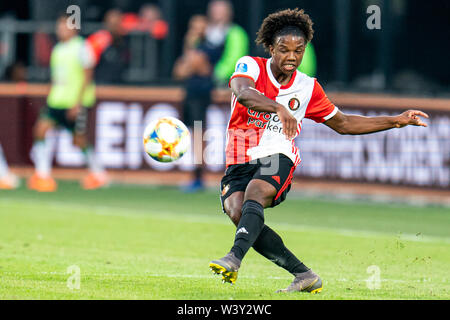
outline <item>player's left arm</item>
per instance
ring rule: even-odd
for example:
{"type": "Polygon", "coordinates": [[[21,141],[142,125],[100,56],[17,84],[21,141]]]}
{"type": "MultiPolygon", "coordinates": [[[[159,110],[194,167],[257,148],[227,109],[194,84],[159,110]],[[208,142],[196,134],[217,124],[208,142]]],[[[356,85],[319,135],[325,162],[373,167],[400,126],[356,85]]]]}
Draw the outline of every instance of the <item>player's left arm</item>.
{"type": "Polygon", "coordinates": [[[400,128],[409,125],[427,127],[427,124],[422,121],[421,117],[430,118],[427,114],[418,110],[408,110],[396,116],[384,116],[368,117],[356,115],[350,115],[339,111],[331,118],[323,123],[340,134],[358,135],[363,134],[367,134],[386,130],[394,128],[400,128]]]}

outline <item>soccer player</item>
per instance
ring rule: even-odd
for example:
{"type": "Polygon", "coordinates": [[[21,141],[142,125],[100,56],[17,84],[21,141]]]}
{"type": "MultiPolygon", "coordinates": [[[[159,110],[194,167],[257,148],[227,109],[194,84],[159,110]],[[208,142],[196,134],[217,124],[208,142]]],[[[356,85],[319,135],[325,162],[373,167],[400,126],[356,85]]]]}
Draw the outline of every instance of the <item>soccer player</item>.
{"type": "Polygon", "coordinates": [[[302,118],[309,118],[318,123],[322,123],[341,134],[366,134],[409,125],[426,126],[420,117],[428,117],[425,113],[415,110],[408,110],[396,116],[365,117],[345,114],[330,102],[318,81],[296,70],[302,61],[305,48],[313,36],[312,22],[309,16],[299,9],[288,9],[271,14],[265,18],[258,32],[256,42],[263,45],[270,53],[271,59],[256,57],[244,56],[237,62],[235,71],[230,80],[229,85],[232,91],[231,108],[231,117],[227,130],[226,161],[226,170],[221,182],[221,200],[224,211],[237,227],[232,248],[223,258],[211,261],[209,265],[213,272],[221,275],[224,282],[235,283],[240,265],[251,246],[259,253],[294,275],[294,280],[286,289],[278,290],[283,292],[300,291],[315,293],[322,291],[322,282],[320,277],[304,264],[286,247],[278,234],[264,223],[264,209],[276,206],[284,200],[290,189],[293,172],[300,161],[299,152],[293,140],[300,134],[302,118]]]}
{"type": "Polygon", "coordinates": [[[93,149],[87,142],[87,127],[90,108],[95,104],[95,88],[92,80],[95,61],[83,38],[79,36],[77,30],[71,27],[67,22],[68,16],[64,15],[57,20],[56,33],[59,40],[52,52],[50,64],[52,85],[47,100],[47,105],[41,112],[38,120],[33,130],[35,139],[32,150],[32,156],[35,166],[35,172],[28,182],[28,188],[43,192],[51,192],[57,190],[57,184],[51,176],[51,159],[45,139],[46,133],[54,127],[64,127],[72,132],[74,144],[81,148],[87,160],[90,172],[82,181],[82,187],[86,189],[94,189],[104,186],[107,182],[106,174],[93,149]]]}

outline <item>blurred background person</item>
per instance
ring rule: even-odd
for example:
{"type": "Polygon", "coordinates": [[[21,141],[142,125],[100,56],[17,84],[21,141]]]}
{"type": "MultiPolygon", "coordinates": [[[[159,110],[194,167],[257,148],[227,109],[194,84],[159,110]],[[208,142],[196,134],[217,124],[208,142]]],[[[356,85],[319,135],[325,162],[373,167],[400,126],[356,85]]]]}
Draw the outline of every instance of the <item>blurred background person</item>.
{"type": "Polygon", "coordinates": [[[206,39],[216,47],[223,47],[223,51],[221,56],[214,68],[214,77],[217,85],[222,86],[227,86],[230,77],[234,71],[235,65],[239,58],[249,53],[249,43],[248,36],[244,29],[233,22],[233,7],[231,2],[226,0],[213,0],[208,5],[207,13],[208,19],[208,26],[206,30],[206,39]]]}
{"type": "MultiPolygon", "coordinates": [[[[211,102],[211,93],[214,87],[213,76],[213,69],[222,53],[222,47],[208,41],[206,37],[206,30],[208,25],[208,21],[206,17],[202,15],[195,15],[190,19],[188,29],[184,39],[183,54],[174,64],[173,75],[176,80],[184,81],[185,95],[183,103],[183,120],[187,126],[191,128],[191,133],[195,121],[201,121],[203,131],[206,127],[206,111],[211,102]]],[[[194,143],[194,158],[196,165],[193,180],[189,185],[184,188],[184,191],[191,192],[202,190],[204,187],[203,177],[204,167],[202,159],[203,143],[202,148],[198,147],[198,143],[194,143]]]]}
{"type": "Polygon", "coordinates": [[[147,4],[142,6],[139,12],[140,24],[141,31],[148,31],[154,38],[159,40],[163,39],[167,36],[169,29],[168,23],[163,19],[162,14],[160,9],[157,5],[151,4],[147,4]]]}
{"type": "Polygon", "coordinates": [[[7,82],[23,83],[27,81],[27,73],[25,64],[21,61],[17,61],[7,67],[5,71],[4,80],[9,81],[7,82]]]}
{"type": "Polygon", "coordinates": [[[7,82],[13,83],[16,85],[15,90],[17,93],[25,93],[26,89],[28,86],[27,72],[27,68],[23,62],[21,61],[17,61],[10,65],[6,68],[4,76],[2,80],[6,81],[7,82]]]}
{"type": "Polygon", "coordinates": [[[133,13],[123,13],[122,24],[123,29],[127,32],[134,31],[139,31],[148,32],[154,39],[160,40],[166,38],[169,28],[168,23],[163,19],[162,15],[161,10],[157,5],[153,4],[145,4],[139,9],[139,14],[133,13]]]}
{"type": "Polygon", "coordinates": [[[122,25],[122,12],[118,9],[109,9],[104,16],[104,29],[102,29],[89,36],[87,39],[88,46],[92,52],[94,57],[96,66],[95,71],[95,82],[103,84],[118,84],[124,82],[124,73],[129,63],[130,56],[128,43],[125,37],[126,31],[122,25]]]}
{"type": "Polygon", "coordinates": [[[12,173],[9,169],[5,156],[3,152],[2,146],[0,144],[0,189],[5,190],[10,190],[15,189],[19,187],[19,180],[17,176],[12,173]]]}
{"type": "Polygon", "coordinates": [[[47,100],[47,106],[43,108],[33,130],[35,140],[33,146],[31,155],[35,166],[35,172],[28,182],[28,188],[43,192],[51,192],[57,190],[57,183],[51,176],[51,165],[52,161],[45,138],[48,131],[56,127],[63,127],[72,132],[75,145],[81,148],[86,158],[91,173],[81,181],[83,189],[94,189],[105,185],[107,181],[105,171],[95,155],[94,148],[87,142],[87,128],[89,111],[95,103],[95,87],[92,80],[95,62],[90,50],[88,50],[83,39],[75,28],[70,28],[67,22],[68,15],[61,15],[58,19],[56,25],[56,33],[59,41],[52,51],[50,64],[52,85],[47,100]]]}

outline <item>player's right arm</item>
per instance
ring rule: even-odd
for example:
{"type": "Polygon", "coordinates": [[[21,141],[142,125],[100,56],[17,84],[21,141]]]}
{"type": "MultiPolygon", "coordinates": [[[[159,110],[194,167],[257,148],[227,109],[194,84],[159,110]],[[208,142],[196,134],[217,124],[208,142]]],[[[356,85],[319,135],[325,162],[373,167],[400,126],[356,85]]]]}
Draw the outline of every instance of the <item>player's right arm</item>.
{"type": "Polygon", "coordinates": [[[266,97],[255,88],[255,82],[250,78],[242,76],[236,76],[231,79],[230,84],[230,88],[236,97],[238,102],[248,108],[260,112],[276,113],[278,116],[283,126],[283,132],[289,140],[293,139],[295,137],[297,129],[297,119],[282,105],[273,100],[266,97]]]}

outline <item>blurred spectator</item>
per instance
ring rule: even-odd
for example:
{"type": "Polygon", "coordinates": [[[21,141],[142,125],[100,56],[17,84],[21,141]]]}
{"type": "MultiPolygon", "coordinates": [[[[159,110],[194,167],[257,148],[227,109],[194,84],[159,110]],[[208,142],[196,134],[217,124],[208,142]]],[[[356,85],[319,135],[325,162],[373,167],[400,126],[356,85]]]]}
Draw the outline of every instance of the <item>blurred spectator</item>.
{"type": "Polygon", "coordinates": [[[21,82],[26,82],[27,80],[27,72],[26,67],[24,63],[20,61],[16,62],[15,62],[7,67],[5,71],[4,79],[7,81],[20,83],[21,82]]]}
{"type": "Polygon", "coordinates": [[[205,34],[208,22],[207,17],[203,15],[196,15],[190,18],[188,29],[184,38],[183,53],[187,53],[190,50],[194,50],[202,44],[205,40],[205,34]]]}
{"type": "Polygon", "coordinates": [[[233,8],[231,2],[227,0],[213,0],[208,5],[208,12],[209,24],[206,31],[206,39],[215,46],[223,46],[223,53],[214,68],[214,75],[217,85],[224,85],[228,84],[229,79],[234,71],[235,65],[238,59],[248,54],[249,50],[249,42],[247,34],[243,28],[232,22],[233,16],[233,8]]]}
{"type": "Polygon", "coordinates": [[[159,40],[163,39],[167,36],[169,28],[167,22],[163,20],[160,8],[153,4],[146,4],[141,7],[138,15],[134,13],[124,13],[122,20],[122,26],[127,32],[134,31],[141,31],[148,32],[154,38],[159,40]]]}
{"type": "Polygon", "coordinates": [[[316,77],[317,65],[315,50],[313,45],[310,41],[307,45],[301,64],[298,68],[299,71],[311,77],[316,77]]]}
{"type": "Polygon", "coordinates": [[[122,26],[122,14],[120,10],[116,9],[112,9],[107,11],[104,17],[104,21],[105,29],[100,30],[88,37],[87,42],[95,59],[97,65],[95,71],[95,82],[100,83],[115,84],[123,82],[124,74],[129,62],[129,51],[127,42],[124,36],[125,35],[125,31],[122,26]]]}
{"type": "MultiPolygon", "coordinates": [[[[206,30],[208,23],[207,18],[201,15],[197,15],[190,18],[188,29],[184,39],[184,47],[183,54],[175,63],[173,71],[174,78],[178,80],[183,80],[186,93],[183,105],[183,119],[188,127],[193,128],[195,121],[201,121],[203,130],[206,126],[206,111],[211,102],[211,92],[214,86],[213,79],[213,68],[220,56],[223,49],[214,45],[206,39],[206,30]]],[[[194,192],[203,189],[203,173],[204,169],[202,164],[196,166],[192,183],[187,186],[183,191],[190,192],[194,192]]],[[[195,163],[202,163],[200,155],[203,151],[194,149],[194,155],[195,163]]]]}

